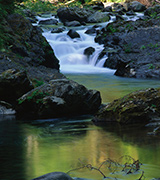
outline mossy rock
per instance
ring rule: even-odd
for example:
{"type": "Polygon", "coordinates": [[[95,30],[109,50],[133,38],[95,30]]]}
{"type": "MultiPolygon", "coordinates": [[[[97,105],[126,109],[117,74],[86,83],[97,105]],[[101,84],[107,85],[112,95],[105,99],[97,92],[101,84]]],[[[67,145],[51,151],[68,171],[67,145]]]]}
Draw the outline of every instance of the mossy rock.
{"type": "Polygon", "coordinates": [[[153,118],[151,117],[160,116],[160,103],[159,105],[160,99],[160,88],[156,89],[150,88],[148,89],[140,90],[129,94],[125,96],[110,103],[99,110],[99,111],[94,118],[93,121],[98,122],[118,122],[123,124],[138,123],[149,123],[147,122],[153,118]]]}

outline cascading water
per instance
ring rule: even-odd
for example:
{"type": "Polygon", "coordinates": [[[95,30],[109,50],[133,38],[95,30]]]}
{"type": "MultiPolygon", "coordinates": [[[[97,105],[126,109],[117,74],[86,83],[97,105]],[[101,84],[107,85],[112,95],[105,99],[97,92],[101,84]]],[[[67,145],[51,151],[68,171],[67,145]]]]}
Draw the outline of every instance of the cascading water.
{"type": "Polygon", "coordinates": [[[46,37],[46,38],[50,44],[53,49],[56,56],[60,61],[60,70],[64,73],[70,72],[73,73],[81,72],[84,73],[100,72],[104,72],[108,71],[113,73],[114,71],[107,68],[102,68],[107,57],[104,57],[102,60],[101,58],[97,64],[97,60],[100,52],[103,50],[103,46],[98,44],[94,42],[94,36],[89,35],[84,33],[86,31],[84,30],[77,30],[77,31],[80,36],[80,38],[73,39],[68,36],[67,34],[68,30],[65,31],[59,34],[57,33],[52,34],[51,32],[46,32],[42,34],[46,37]],[[95,51],[92,55],[88,57],[84,54],[84,50],[89,47],[94,47],[95,51]]]}
{"type": "MultiPolygon", "coordinates": [[[[60,69],[62,73],[102,73],[102,72],[114,74],[115,70],[112,70],[107,68],[103,68],[104,63],[107,58],[107,55],[102,58],[103,59],[98,59],[100,53],[103,49],[103,45],[99,45],[99,44],[94,42],[94,36],[92,35],[85,34],[85,33],[87,26],[83,27],[79,27],[79,29],[74,27],[72,29],[74,28],[80,36],[80,38],[73,38],[75,39],[70,38],[67,34],[69,30],[69,29],[66,30],[61,33],[51,33],[51,31],[45,32],[43,34],[44,36],[50,44],[53,49],[56,56],[59,59],[60,63],[60,69]],[[89,47],[92,47],[96,50],[93,54],[88,57],[84,54],[84,50],[89,47]]],[[[125,20],[131,20],[132,18],[133,22],[144,14],[137,13],[136,16],[129,16],[124,15],[125,20]]],[[[102,24],[101,25],[105,26],[110,22],[114,21],[115,17],[113,16],[110,21],[102,24]]],[[[38,20],[44,20],[45,18],[43,18],[37,17],[38,20]]],[[[55,17],[50,17],[50,18],[54,18],[55,17]]]]}

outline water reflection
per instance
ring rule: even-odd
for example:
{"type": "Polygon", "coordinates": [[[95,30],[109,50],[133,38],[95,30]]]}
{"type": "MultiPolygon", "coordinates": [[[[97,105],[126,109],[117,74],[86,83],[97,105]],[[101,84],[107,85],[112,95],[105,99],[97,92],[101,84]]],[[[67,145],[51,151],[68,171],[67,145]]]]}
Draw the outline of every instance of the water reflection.
{"type": "MultiPolygon", "coordinates": [[[[71,121],[67,122],[60,122],[56,124],[51,124],[45,127],[41,126],[36,126],[39,130],[39,134],[35,136],[34,134],[30,135],[30,132],[27,136],[29,137],[27,141],[26,158],[27,162],[26,167],[28,167],[27,174],[29,178],[36,177],[49,172],[56,171],[61,171],[66,172],[77,167],[83,166],[79,162],[79,158],[83,163],[87,164],[89,163],[96,167],[100,165],[104,161],[109,158],[114,160],[118,160],[121,156],[125,155],[129,155],[136,159],[138,159],[144,163],[142,169],[147,169],[147,172],[145,172],[146,179],[149,179],[149,177],[158,177],[159,173],[156,169],[160,168],[160,164],[157,160],[160,155],[160,144],[158,139],[150,137],[146,139],[146,134],[139,129],[135,132],[129,134],[125,129],[121,131],[117,129],[114,133],[109,127],[106,129],[99,127],[94,126],[91,121],[87,119],[82,122],[79,121],[71,123],[71,121]],[[68,126],[70,130],[70,134],[67,130],[66,126],[68,126]],[[79,124],[77,127],[75,130],[75,124],[79,124]],[[84,129],[81,126],[81,124],[85,125],[84,129]],[[151,167],[154,163],[155,167],[151,167]],[[58,130],[58,127],[62,127],[58,130]],[[29,171],[32,170],[32,173],[29,171]]],[[[79,171],[72,172],[72,176],[77,176],[86,178],[90,178],[98,180],[102,179],[102,176],[97,172],[91,172],[87,169],[83,169],[79,171]]],[[[111,175],[109,171],[104,167],[103,171],[109,176],[115,177],[115,176],[116,175],[111,175]]],[[[129,177],[131,180],[140,177],[140,173],[129,177]]],[[[125,175],[119,172],[116,177],[121,177],[125,175]]],[[[127,179],[128,177],[123,177],[123,179],[127,179]]]]}
{"type": "MultiPolygon", "coordinates": [[[[106,126],[95,126],[91,121],[91,117],[87,116],[70,118],[71,119],[53,119],[32,121],[24,122],[16,120],[13,116],[4,116],[0,118],[0,157],[1,161],[0,166],[0,179],[7,180],[31,180],[31,179],[50,172],[57,171],[67,172],[82,165],[80,161],[86,164],[90,163],[94,166],[97,167],[104,161],[109,158],[117,160],[124,155],[131,155],[135,160],[139,159],[143,164],[142,169],[145,173],[146,180],[160,177],[159,173],[160,163],[158,160],[160,159],[160,138],[155,136],[147,136],[148,129],[140,126],[136,127],[132,126],[123,127],[113,124],[106,126]]],[[[106,74],[86,75],[81,74],[81,76],[70,74],[68,77],[84,85],[89,88],[100,90],[104,103],[107,103],[128,93],[135,90],[150,87],[158,87],[158,81],[128,79],[111,76],[106,74]]],[[[98,180],[102,179],[101,174],[96,171],[90,171],[86,169],[80,169],[82,170],[72,172],[72,176],[77,177],[81,177],[98,180]]],[[[122,179],[127,179],[134,180],[139,178],[142,172],[142,171],[133,175],[126,176],[120,171],[117,173],[112,175],[105,165],[102,170],[108,176],[116,177],[122,179]]]]}
{"type": "Polygon", "coordinates": [[[24,158],[24,152],[23,139],[23,135],[21,129],[17,124],[14,116],[0,116],[0,161],[1,159],[0,168],[0,179],[3,180],[27,180],[25,177],[25,167],[23,162],[24,158]]]}
{"type": "Polygon", "coordinates": [[[66,74],[67,77],[77,82],[86,86],[87,88],[99,90],[101,93],[103,103],[107,103],[112,101],[118,98],[122,97],[127,94],[134,91],[141,89],[153,87],[152,88],[160,87],[159,82],[158,80],[154,80],[138,79],[125,78],[121,77],[114,76],[110,73],[102,73],[100,74],[80,74],[82,75],[74,74],[66,74]]]}

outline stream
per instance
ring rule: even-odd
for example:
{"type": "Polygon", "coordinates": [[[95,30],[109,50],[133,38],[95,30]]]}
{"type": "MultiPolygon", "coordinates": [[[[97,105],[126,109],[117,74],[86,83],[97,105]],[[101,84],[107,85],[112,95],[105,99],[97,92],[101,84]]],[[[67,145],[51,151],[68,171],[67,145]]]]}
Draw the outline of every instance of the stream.
{"type": "MultiPolygon", "coordinates": [[[[85,116],[57,119],[39,119],[27,122],[21,122],[13,116],[1,116],[0,119],[0,180],[29,180],[50,172],[58,171],[67,172],[73,169],[77,169],[70,173],[71,177],[76,177],[97,180],[102,180],[103,176],[98,171],[85,168],[78,168],[88,164],[98,168],[101,164],[108,159],[122,163],[122,159],[126,157],[131,157],[136,160],[140,160],[142,164],[139,171],[131,174],[126,174],[126,172],[122,171],[122,167],[118,167],[113,174],[115,167],[109,169],[107,163],[103,165],[101,169],[106,176],[114,179],[123,180],[136,180],[144,173],[145,180],[150,180],[154,178],[160,178],[160,137],[147,134],[151,130],[142,126],[134,127],[133,125],[129,126],[110,125],[101,127],[97,126],[92,123],[92,116],[86,115],[85,116]]],[[[104,46],[94,43],[94,36],[84,34],[86,27],[76,27],[76,31],[80,34],[81,38],[77,39],[72,39],[67,36],[68,29],[59,34],[54,34],[46,30],[43,34],[51,45],[57,57],[60,61],[61,72],[66,75],[66,77],[86,86],[86,88],[100,90],[103,103],[108,103],[133,91],[140,89],[151,87],[159,87],[159,81],[155,80],[131,79],[114,76],[115,71],[107,68],[103,68],[104,61],[108,57],[104,57],[97,63],[97,57],[104,46]],[[88,59],[83,53],[85,48],[91,46],[95,48],[94,54],[88,59]]]]}

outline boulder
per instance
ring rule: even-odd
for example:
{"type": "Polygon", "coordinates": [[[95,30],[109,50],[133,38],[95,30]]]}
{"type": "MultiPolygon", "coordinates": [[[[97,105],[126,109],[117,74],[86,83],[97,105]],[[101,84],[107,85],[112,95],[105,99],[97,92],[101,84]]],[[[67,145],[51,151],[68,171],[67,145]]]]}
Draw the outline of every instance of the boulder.
{"type": "Polygon", "coordinates": [[[0,75],[0,100],[7,101],[5,102],[15,103],[17,99],[18,98],[32,89],[33,89],[33,86],[27,75],[26,71],[21,71],[14,69],[10,69],[8,70],[7,70],[1,74],[0,75]]]}
{"type": "Polygon", "coordinates": [[[68,174],[61,172],[51,172],[53,173],[49,173],[33,179],[31,180],[73,180],[68,174]]]}
{"type": "Polygon", "coordinates": [[[75,38],[80,38],[80,36],[75,30],[71,29],[70,29],[67,34],[70,38],[74,39],[75,38]]]}
{"type": "Polygon", "coordinates": [[[106,122],[104,123],[111,122],[117,122],[122,124],[141,123],[147,124],[149,121],[156,117],[160,117],[160,103],[159,105],[160,97],[160,88],[156,89],[152,88],[141,90],[129,94],[110,103],[101,108],[97,114],[95,116],[93,120],[95,122],[106,122]]]}
{"type": "Polygon", "coordinates": [[[65,29],[65,27],[61,27],[57,28],[53,28],[51,31],[51,33],[60,33],[64,31],[65,29]]]}
{"type": "Polygon", "coordinates": [[[95,52],[95,48],[91,47],[89,47],[84,50],[84,55],[86,55],[88,57],[94,53],[95,52]]]}
{"type": "Polygon", "coordinates": [[[160,5],[155,5],[155,6],[147,8],[144,12],[144,15],[149,16],[156,18],[159,13],[160,15],[160,5]]]}
{"type": "Polygon", "coordinates": [[[17,113],[22,115],[26,114],[31,115],[42,118],[48,118],[59,117],[75,115],[91,113],[93,113],[98,110],[99,107],[101,103],[101,99],[100,94],[98,91],[90,90],[86,89],[83,85],[80,85],[76,82],[65,79],[58,79],[56,80],[52,80],[48,83],[36,88],[19,98],[19,104],[17,107],[17,113]]]}
{"type": "Polygon", "coordinates": [[[108,22],[110,19],[110,17],[107,12],[100,12],[98,11],[94,13],[87,18],[87,22],[90,23],[95,23],[108,22]]]}
{"type": "Polygon", "coordinates": [[[61,7],[63,8],[59,8],[57,11],[57,15],[59,18],[63,23],[67,21],[73,21],[75,20],[81,22],[79,23],[83,22],[86,22],[88,15],[89,17],[92,13],[92,11],[88,10],[84,9],[86,8],[70,7],[61,7]]]}
{"type": "Polygon", "coordinates": [[[55,19],[46,19],[48,20],[43,20],[39,21],[39,24],[42,25],[55,25],[53,24],[57,25],[58,23],[59,22],[55,19]]]}
{"type": "MultiPolygon", "coordinates": [[[[26,19],[22,16],[18,14],[12,14],[7,17],[6,22],[4,19],[4,28],[6,32],[6,36],[8,36],[9,41],[8,39],[10,45],[9,50],[11,52],[9,57],[15,61],[16,63],[26,67],[27,65],[38,66],[42,65],[48,67],[53,68],[58,70],[59,68],[59,62],[57,58],[56,58],[52,49],[48,42],[46,41],[45,37],[42,36],[42,31],[39,27],[33,26],[32,25],[30,21],[26,19]]],[[[8,49],[8,44],[6,44],[6,48],[8,49]]]]}
{"type": "Polygon", "coordinates": [[[131,9],[136,12],[141,12],[145,10],[146,9],[145,5],[144,5],[137,1],[133,1],[132,3],[131,1],[130,8],[131,9]]]}
{"type": "Polygon", "coordinates": [[[81,26],[81,23],[78,21],[72,21],[68,22],[64,22],[65,27],[66,26],[71,27],[81,26]]]}

